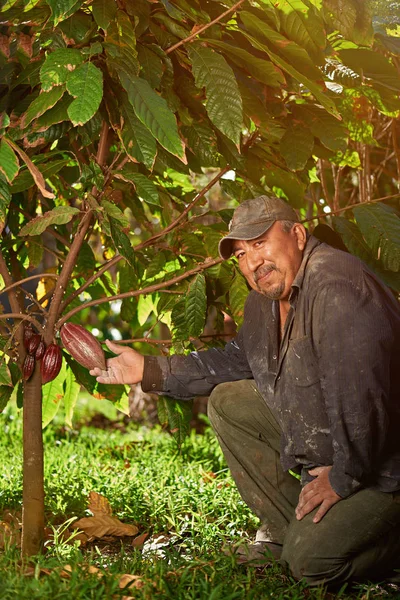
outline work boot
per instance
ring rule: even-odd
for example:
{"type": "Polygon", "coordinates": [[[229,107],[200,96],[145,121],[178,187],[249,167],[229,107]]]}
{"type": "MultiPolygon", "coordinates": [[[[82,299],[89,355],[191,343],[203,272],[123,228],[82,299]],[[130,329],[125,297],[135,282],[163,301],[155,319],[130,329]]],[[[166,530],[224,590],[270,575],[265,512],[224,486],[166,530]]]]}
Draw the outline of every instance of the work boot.
{"type": "Polygon", "coordinates": [[[225,554],[234,556],[236,560],[237,564],[242,564],[252,566],[265,566],[273,563],[280,559],[282,551],[282,545],[277,543],[266,541],[257,541],[253,543],[241,544],[235,547],[230,547],[225,553],[225,554]]]}

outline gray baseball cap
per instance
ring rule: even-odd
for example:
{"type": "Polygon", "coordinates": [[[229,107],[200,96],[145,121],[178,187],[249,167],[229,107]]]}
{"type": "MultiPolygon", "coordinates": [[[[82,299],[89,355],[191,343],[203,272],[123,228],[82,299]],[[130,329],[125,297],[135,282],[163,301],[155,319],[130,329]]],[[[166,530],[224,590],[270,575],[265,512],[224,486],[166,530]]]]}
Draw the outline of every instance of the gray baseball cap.
{"type": "Polygon", "coordinates": [[[277,197],[263,196],[245,201],[237,207],[229,226],[229,234],[221,239],[219,243],[219,254],[223,259],[227,259],[232,255],[233,240],[251,240],[257,238],[268,230],[276,221],[283,220],[298,222],[298,216],[292,207],[285,201],[277,197]]]}

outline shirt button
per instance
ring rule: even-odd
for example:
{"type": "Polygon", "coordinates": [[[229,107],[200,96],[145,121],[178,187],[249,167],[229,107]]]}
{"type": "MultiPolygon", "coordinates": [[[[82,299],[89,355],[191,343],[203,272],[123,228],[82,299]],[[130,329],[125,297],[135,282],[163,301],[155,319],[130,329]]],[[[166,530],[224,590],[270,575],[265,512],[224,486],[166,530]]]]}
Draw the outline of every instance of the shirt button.
{"type": "Polygon", "coordinates": [[[154,389],[156,386],[156,384],[154,383],[150,386],[154,389]]]}
{"type": "Polygon", "coordinates": [[[273,357],[274,361],[275,360],[277,359],[277,355],[274,354],[273,357]]]}

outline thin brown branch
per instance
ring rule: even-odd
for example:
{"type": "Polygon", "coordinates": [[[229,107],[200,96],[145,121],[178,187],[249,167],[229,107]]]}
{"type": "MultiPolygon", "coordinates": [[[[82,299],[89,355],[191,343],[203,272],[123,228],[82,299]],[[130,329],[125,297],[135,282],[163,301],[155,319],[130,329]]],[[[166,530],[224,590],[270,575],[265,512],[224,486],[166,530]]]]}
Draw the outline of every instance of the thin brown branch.
{"type": "Polygon", "coordinates": [[[17,313],[6,313],[0,314],[0,319],[18,319],[22,321],[28,321],[32,323],[38,330],[39,332],[42,328],[42,325],[33,317],[29,315],[20,313],[19,312],[17,313]]]}
{"type": "Polygon", "coordinates": [[[41,273],[43,274],[36,274],[26,278],[20,280],[11,284],[2,290],[0,290],[1,293],[4,293],[16,287],[21,286],[25,283],[32,280],[40,278],[58,278],[58,274],[45,273],[41,273]]]}
{"type": "Polygon", "coordinates": [[[161,290],[166,287],[169,287],[186,279],[193,275],[222,262],[224,259],[219,258],[217,259],[210,259],[194,268],[181,275],[175,277],[170,280],[155,284],[142,289],[123,293],[117,295],[93,300],[88,302],[82,303],[82,305],[71,310],[58,321],[55,328],[58,329],[75,314],[86,308],[125,298],[148,294],[161,290]]]}
{"type": "Polygon", "coordinates": [[[376,199],[357,203],[339,209],[322,215],[317,215],[311,218],[300,221],[302,223],[309,222],[314,220],[318,220],[322,218],[326,218],[339,213],[344,212],[348,210],[352,210],[357,207],[363,205],[381,202],[386,200],[400,197],[400,193],[396,194],[390,195],[376,199]]]}
{"type": "Polygon", "coordinates": [[[189,43],[206,30],[213,25],[221,20],[226,16],[231,13],[235,11],[245,0],[240,0],[230,8],[213,20],[202,27],[186,38],[178,42],[165,51],[167,55],[172,52],[182,45],[188,43],[189,43]]]}

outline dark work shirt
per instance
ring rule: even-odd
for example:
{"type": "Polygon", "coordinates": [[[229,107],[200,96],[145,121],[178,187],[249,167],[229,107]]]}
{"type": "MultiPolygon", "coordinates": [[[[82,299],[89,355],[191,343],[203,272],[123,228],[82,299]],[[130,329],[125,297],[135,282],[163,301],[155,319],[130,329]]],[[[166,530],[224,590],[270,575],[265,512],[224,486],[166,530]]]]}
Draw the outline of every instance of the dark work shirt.
{"type": "Polygon", "coordinates": [[[388,289],[354,256],[332,248],[310,236],[289,298],[290,308],[281,342],[279,338],[279,302],[270,300],[260,293],[253,290],[246,301],[244,323],[235,339],[225,346],[184,356],[162,357],[146,357],[143,389],[182,398],[209,394],[214,386],[222,382],[253,378],[266,403],[275,414],[282,428],[281,462],[284,469],[302,470],[303,482],[311,479],[307,470],[315,466],[333,465],[329,475],[332,487],[343,499],[362,487],[372,487],[388,492],[400,490],[400,306],[388,289]]]}

